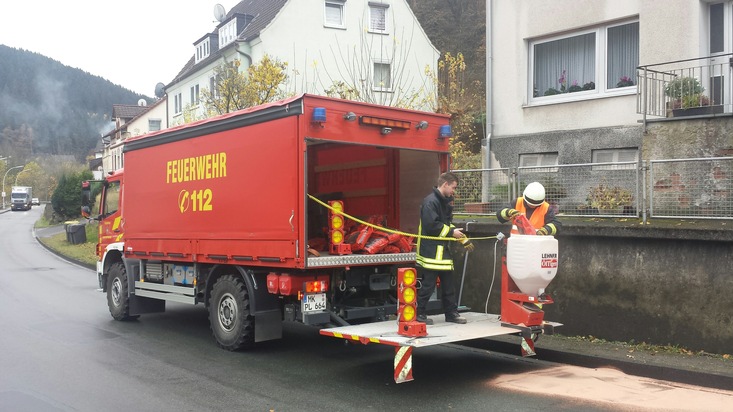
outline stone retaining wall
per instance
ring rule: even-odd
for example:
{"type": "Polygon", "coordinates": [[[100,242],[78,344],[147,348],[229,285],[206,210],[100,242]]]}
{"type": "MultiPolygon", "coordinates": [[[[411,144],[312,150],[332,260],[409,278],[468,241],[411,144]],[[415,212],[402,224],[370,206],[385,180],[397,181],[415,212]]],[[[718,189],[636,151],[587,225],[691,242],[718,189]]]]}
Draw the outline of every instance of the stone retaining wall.
{"type": "MultiPolygon", "coordinates": [[[[642,226],[637,222],[615,223],[565,223],[559,237],[559,271],[547,290],[557,303],[545,306],[546,319],[563,323],[557,332],[565,335],[589,335],[609,340],[644,342],[662,345],[677,345],[696,350],[703,350],[715,353],[729,353],[733,345],[733,230],[719,229],[683,228],[681,223],[668,221],[663,224],[670,227],[642,226]]],[[[469,255],[461,302],[475,311],[484,311],[493,272],[494,240],[476,241],[477,251],[469,255]]],[[[468,230],[471,237],[491,236],[500,231],[508,233],[510,228],[494,223],[471,223],[468,230]]],[[[500,259],[497,259],[496,275],[489,303],[489,313],[499,313],[501,281],[500,259]]],[[[459,280],[463,269],[463,256],[456,256],[456,270],[459,280]]],[[[719,220],[711,225],[722,226],[719,220]]]]}

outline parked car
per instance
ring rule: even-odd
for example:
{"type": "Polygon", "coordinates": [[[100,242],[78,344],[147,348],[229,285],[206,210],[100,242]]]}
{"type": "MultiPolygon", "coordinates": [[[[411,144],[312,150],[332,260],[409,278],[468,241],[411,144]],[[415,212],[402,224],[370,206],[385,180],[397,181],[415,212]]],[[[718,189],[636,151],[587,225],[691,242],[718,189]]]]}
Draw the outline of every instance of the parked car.
{"type": "Polygon", "coordinates": [[[40,201],[39,198],[32,198],[31,204],[34,205],[40,205],[40,201]]]}

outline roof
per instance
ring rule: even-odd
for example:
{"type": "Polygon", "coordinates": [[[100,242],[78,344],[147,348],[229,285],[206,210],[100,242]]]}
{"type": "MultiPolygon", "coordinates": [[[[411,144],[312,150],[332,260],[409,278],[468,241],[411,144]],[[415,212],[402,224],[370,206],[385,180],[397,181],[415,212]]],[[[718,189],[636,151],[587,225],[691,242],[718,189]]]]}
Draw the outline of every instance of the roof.
{"type": "Polygon", "coordinates": [[[164,96],[163,98],[156,100],[152,105],[148,106],[143,106],[121,105],[122,104],[113,105],[113,119],[117,118],[115,115],[117,109],[124,107],[130,108],[135,107],[142,109],[143,110],[138,110],[138,112],[135,116],[127,118],[123,118],[127,121],[123,125],[110,131],[102,137],[110,137],[115,135],[122,130],[127,128],[128,124],[135,120],[168,99],[164,96]]]}
{"type": "MultiPolygon", "coordinates": [[[[289,0],[243,0],[231,8],[222,22],[227,22],[236,15],[240,16],[247,15],[253,18],[237,36],[237,41],[249,41],[259,36],[261,31],[268,26],[289,0]]],[[[185,65],[166,87],[174,84],[186,77],[186,74],[192,71],[196,65],[195,62],[195,55],[193,52],[185,65]]],[[[197,64],[204,65],[208,64],[212,61],[219,59],[222,50],[227,48],[234,44],[234,42],[216,50],[212,50],[210,55],[197,64]]],[[[222,23],[216,27],[215,32],[224,24],[222,23]]]]}
{"type": "Polygon", "coordinates": [[[118,104],[113,104],[113,109],[112,116],[113,120],[118,118],[127,120],[131,119],[148,110],[147,106],[130,105],[118,104]]]}
{"type": "Polygon", "coordinates": [[[252,20],[238,36],[238,40],[248,41],[259,36],[260,32],[269,25],[288,0],[243,0],[233,7],[227,15],[227,20],[237,14],[246,14],[254,17],[252,20]]]}

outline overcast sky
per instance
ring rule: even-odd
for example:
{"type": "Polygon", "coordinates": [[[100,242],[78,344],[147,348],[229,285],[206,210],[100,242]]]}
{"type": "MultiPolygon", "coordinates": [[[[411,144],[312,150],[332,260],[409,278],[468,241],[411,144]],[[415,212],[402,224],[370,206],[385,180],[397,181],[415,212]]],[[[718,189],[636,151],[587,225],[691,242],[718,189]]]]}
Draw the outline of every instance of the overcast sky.
{"type": "Polygon", "coordinates": [[[222,4],[228,12],[239,0],[129,0],[123,1],[91,0],[0,0],[0,44],[39,53],[69,66],[78,68],[136,92],[153,97],[155,86],[158,82],[169,83],[194,53],[193,42],[215,28],[214,7],[217,3],[222,4]]]}

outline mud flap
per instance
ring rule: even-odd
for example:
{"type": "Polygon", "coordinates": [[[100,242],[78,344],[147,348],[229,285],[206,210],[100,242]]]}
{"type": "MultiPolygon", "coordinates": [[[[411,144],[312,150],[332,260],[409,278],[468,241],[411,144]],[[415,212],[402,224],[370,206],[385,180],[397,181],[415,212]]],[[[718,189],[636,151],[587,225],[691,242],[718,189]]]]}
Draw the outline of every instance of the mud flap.
{"type": "Polygon", "coordinates": [[[261,311],[255,313],[255,342],[260,342],[282,338],[282,313],[278,308],[273,310],[261,311]]]}

